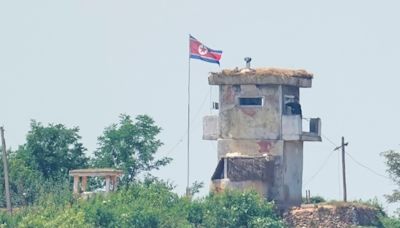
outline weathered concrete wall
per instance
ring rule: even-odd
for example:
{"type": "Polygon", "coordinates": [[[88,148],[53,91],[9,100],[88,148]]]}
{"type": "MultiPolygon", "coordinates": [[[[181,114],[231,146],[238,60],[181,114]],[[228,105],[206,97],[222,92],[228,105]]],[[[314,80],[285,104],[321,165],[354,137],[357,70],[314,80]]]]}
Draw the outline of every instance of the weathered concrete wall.
{"type": "Polygon", "coordinates": [[[204,116],[203,119],[203,140],[217,140],[218,138],[219,131],[218,128],[218,116],[214,115],[209,115],[211,116],[204,116]]]}
{"type": "Polygon", "coordinates": [[[280,196],[283,197],[284,204],[289,205],[300,205],[302,198],[302,183],[303,161],[303,141],[285,141],[284,143],[282,167],[283,183],[282,182],[281,192],[280,196]]]}
{"type": "Polygon", "coordinates": [[[218,139],[217,146],[218,144],[218,159],[228,156],[252,156],[271,155],[282,156],[283,150],[283,141],[279,140],[246,140],[224,139],[218,139]]]}
{"type": "Polygon", "coordinates": [[[279,139],[281,134],[281,95],[280,86],[276,85],[262,85],[258,86],[254,85],[220,85],[220,101],[219,124],[220,137],[224,139],[228,138],[237,139],[279,139]],[[251,107],[239,106],[238,101],[239,97],[262,97],[264,105],[261,107],[251,107]]]}
{"type": "Polygon", "coordinates": [[[299,140],[301,139],[302,129],[302,119],[300,115],[283,115],[282,118],[282,139],[285,140],[299,140]]]}
{"type": "MultiPolygon", "coordinates": [[[[300,101],[300,97],[299,88],[294,86],[288,86],[282,85],[282,102],[285,95],[295,96],[299,98],[299,102],[300,101]]],[[[284,103],[281,104],[284,105],[284,103]]]]}

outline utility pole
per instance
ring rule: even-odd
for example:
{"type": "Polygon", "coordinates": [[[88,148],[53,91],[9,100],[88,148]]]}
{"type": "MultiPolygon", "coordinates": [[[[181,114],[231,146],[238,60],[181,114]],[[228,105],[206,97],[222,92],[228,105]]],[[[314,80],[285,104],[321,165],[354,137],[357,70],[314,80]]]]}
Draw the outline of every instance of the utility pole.
{"type": "Polygon", "coordinates": [[[346,177],[345,160],[345,146],[348,146],[348,142],[345,143],[344,137],[342,137],[341,146],[335,148],[334,150],[342,149],[342,164],[343,182],[343,201],[346,202],[347,202],[347,194],[346,177]]]}
{"type": "Polygon", "coordinates": [[[5,195],[7,210],[9,214],[12,214],[12,210],[10,194],[9,178],[8,169],[8,163],[7,156],[6,145],[4,135],[4,128],[2,127],[0,127],[1,138],[2,144],[3,156],[2,154],[3,160],[4,175],[5,185],[5,195]]]}

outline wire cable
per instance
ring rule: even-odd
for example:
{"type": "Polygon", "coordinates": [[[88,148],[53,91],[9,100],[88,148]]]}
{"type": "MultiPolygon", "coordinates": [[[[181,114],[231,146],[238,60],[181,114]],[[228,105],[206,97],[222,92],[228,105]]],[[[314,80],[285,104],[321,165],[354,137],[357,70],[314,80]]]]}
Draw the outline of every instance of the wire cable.
{"type": "MultiPolygon", "coordinates": [[[[330,143],[336,147],[337,147],[337,144],[336,144],[330,139],[328,137],[321,133],[321,136],[325,139],[330,143]]],[[[309,122],[310,122],[310,118],[307,118],[303,117],[303,119],[309,122]]]]}
{"type": "MultiPolygon", "coordinates": [[[[191,120],[191,125],[193,125],[204,106],[208,97],[210,93],[209,90],[204,97],[200,105],[195,114],[191,120]]],[[[179,139],[170,149],[166,151],[164,156],[167,156],[174,152],[177,147],[182,143],[184,139],[187,135],[187,134],[186,130],[179,139]]],[[[197,129],[194,125],[191,130],[197,129]]]]}
{"type": "Polygon", "coordinates": [[[376,175],[386,179],[391,180],[390,178],[377,172],[365,165],[356,160],[354,157],[347,152],[345,152],[351,159],[354,162],[360,166],[370,171],[370,172],[375,174],[376,175]]]}
{"type": "Polygon", "coordinates": [[[333,154],[334,150],[332,151],[331,151],[329,155],[326,158],[322,164],[319,168],[305,183],[305,185],[308,185],[319,173],[324,168],[326,164],[329,160],[330,158],[333,154]]]}

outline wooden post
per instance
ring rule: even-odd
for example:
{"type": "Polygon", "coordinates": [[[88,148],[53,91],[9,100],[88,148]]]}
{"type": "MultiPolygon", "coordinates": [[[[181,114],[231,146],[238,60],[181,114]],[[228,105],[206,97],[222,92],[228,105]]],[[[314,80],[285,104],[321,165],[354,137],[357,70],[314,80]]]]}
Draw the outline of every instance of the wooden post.
{"type": "Polygon", "coordinates": [[[12,210],[10,192],[9,180],[8,167],[8,161],[7,156],[6,145],[4,135],[4,128],[2,127],[0,127],[1,137],[3,153],[2,155],[3,159],[4,178],[5,184],[5,196],[7,209],[8,213],[12,214],[12,210]]]}
{"type": "Polygon", "coordinates": [[[348,144],[345,144],[344,139],[344,137],[342,137],[341,148],[342,146],[342,164],[343,180],[343,201],[346,202],[347,202],[347,194],[346,177],[345,160],[345,146],[348,144]]]}
{"type": "Polygon", "coordinates": [[[81,178],[77,175],[75,176],[74,176],[73,191],[74,194],[79,194],[79,178],[81,178]]]}
{"type": "Polygon", "coordinates": [[[311,203],[310,196],[310,190],[306,190],[306,202],[307,204],[311,203]]]}
{"type": "Polygon", "coordinates": [[[345,159],[345,146],[348,146],[348,142],[345,143],[345,141],[344,137],[342,137],[341,146],[336,147],[334,150],[337,150],[341,148],[342,154],[342,165],[343,183],[343,201],[346,202],[347,202],[347,193],[346,176],[345,159]]]}
{"type": "Polygon", "coordinates": [[[87,176],[82,176],[81,191],[84,192],[86,191],[87,181],[87,176]]]}

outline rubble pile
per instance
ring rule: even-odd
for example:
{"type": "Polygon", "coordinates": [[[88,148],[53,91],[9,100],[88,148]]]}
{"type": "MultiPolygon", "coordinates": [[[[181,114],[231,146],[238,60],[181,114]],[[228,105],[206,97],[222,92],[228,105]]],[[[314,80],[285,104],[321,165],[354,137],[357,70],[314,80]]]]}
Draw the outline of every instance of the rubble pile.
{"type": "Polygon", "coordinates": [[[283,214],[284,218],[289,227],[308,228],[308,227],[317,228],[325,228],[330,227],[341,228],[357,226],[376,226],[379,224],[378,213],[379,215],[378,209],[364,205],[352,203],[343,203],[329,204],[326,203],[322,204],[308,204],[292,208],[283,214]]]}

